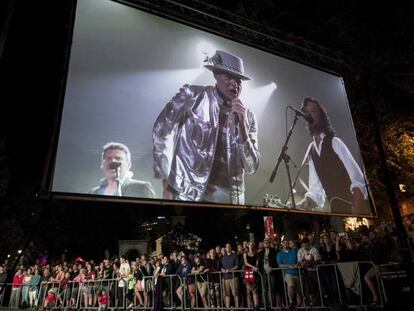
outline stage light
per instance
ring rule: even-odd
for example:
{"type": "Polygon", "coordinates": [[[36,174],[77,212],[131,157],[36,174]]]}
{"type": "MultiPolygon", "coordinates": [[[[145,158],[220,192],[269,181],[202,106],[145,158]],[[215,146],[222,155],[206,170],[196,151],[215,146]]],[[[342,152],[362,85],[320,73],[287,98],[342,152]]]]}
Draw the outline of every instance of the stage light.
{"type": "Polygon", "coordinates": [[[208,57],[212,57],[215,53],[216,50],[214,46],[208,42],[206,41],[201,41],[197,46],[197,53],[202,67],[205,64],[203,63],[207,56],[208,57]]]}
{"type": "Polygon", "coordinates": [[[10,258],[12,256],[9,254],[8,253],[7,258],[10,258]]]}
{"type": "Polygon", "coordinates": [[[18,254],[21,254],[22,250],[18,250],[18,254]]]}
{"type": "Polygon", "coordinates": [[[241,95],[241,99],[243,103],[255,113],[258,120],[261,119],[267,106],[271,99],[272,95],[277,88],[276,82],[272,82],[263,86],[259,86],[255,87],[250,86],[247,81],[243,86],[243,90],[241,95]]]}

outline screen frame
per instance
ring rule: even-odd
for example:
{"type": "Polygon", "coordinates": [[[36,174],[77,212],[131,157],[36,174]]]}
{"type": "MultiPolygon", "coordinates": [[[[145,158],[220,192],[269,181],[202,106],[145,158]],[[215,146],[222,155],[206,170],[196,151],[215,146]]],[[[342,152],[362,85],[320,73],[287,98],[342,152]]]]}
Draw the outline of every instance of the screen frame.
{"type": "MultiPolygon", "coordinates": [[[[220,208],[240,209],[278,212],[294,213],[327,216],[379,218],[375,202],[373,198],[365,168],[364,158],[361,156],[363,164],[363,172],[368,194],[368,199],[372,214],[368,215],[352,214],[344,214],[283,208],[276,208],[250,204],[241,205],[217,203],[210,203],[170,200],[155,198],[124,197],[64,192],[52,191],[56,163],[63,112],[72,47],[78,0],[72,0],[71,12],[67,15],[71,16],[66,23],[68,28],[68,32],[66,48],[64,52],[64,61],[59,94],[59,101],[57,105],[53,132],[51,142],[51,146],[47,156],[42,182],[42,187],[40,196],[43,198],[54,198],[68,200],[76,200],[100,202],[133,203],[144,205],[173,206],[220,208]]],[[[351,117],[353,128],[352,128],[360,154],[361,154],[360,144],[357,137],[346,91],[344,77],[337,71],[287,55],[276,50],[267,48],[262,45],[244,41],[240,38],[234,38],[213,28],[210,28],[201,21],[197,22],[194,20],[184,19],[172,11],[158,9],[152,4],[148,2],[135,2],[132,0],[109,0],[174,22],[185,25],[189,27],[216,35],[231,41],[239,43],[306,66],[332,75],[342,79],[343,84],[346,97],[347,108],[351,117]]]]}

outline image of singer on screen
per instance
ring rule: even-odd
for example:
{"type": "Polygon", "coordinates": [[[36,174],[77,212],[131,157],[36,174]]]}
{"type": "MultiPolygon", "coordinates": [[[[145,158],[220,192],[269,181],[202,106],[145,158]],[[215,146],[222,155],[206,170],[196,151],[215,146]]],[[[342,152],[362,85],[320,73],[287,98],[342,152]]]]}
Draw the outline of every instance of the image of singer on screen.
{"type": "Polygon", "coordinates": [[[132,178],[133,174],[131,170],[131,154],[129,148],[124,144],[116,142],[109,142],[103,146],[101,167],[105,176],[100,182],[99,186],[94,188],[89,192],[92,194],[118,196],[145,198],[155,198],[155,193],[151,184],[151,183],[134,179],[132,178]]]}
{"type": "Polygon", "coordinates": [[[260,155],[258,149],[258,130],[255,116],[244,104],[239,98],[242,91],[242,81],[251,80],[244,72],[243,60],[228,52],[217,50],[213,56],[206,58],[204,67],[212,72],[216,81],[215,86],[202,86],[185,84],[173,98],[169,101],[156,119],[153,129],[153,152],[155,177],[162,180],[163,192],[164,199],[221,203],[226,204],[244,205],[244,174],[255,174],[259,165],[260,155]],[[172,156],[167,156],[168,136],[172,136],[172,156]]]}
{"type": "Polygon", "coordinates": [[[308,157],[309,165],[309,188],[303,200],[297,204],[297,208],[302,208],[306,210],[317,207],[321,207],[325,205],[325,200],[328,199],[331,213],[352,214],[369,214],[368,196],[367,189],[363,173],[345,144],[335,133],[325,108],[315,99],[307,96],[302,102],[301,109],[305,116],[309,132],[313,139],[308,148],[305,157],[308,157]]]}

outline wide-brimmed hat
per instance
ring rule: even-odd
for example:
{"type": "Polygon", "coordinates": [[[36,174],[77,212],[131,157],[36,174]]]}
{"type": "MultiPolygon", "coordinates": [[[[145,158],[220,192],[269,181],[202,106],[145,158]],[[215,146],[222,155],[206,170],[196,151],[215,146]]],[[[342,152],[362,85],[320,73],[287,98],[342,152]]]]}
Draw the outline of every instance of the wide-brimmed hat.
{"type": "Polygon", "coordinates": [[[206,63],[205,67],[212,71],[223,71],[239,78],[242,80],[251,80],[251,78],[244,74],[244,69],[243,60],[239,57],[225,51],[217,50],[215,54],[211,57],[207,57],[205,61],[206,63]]]}

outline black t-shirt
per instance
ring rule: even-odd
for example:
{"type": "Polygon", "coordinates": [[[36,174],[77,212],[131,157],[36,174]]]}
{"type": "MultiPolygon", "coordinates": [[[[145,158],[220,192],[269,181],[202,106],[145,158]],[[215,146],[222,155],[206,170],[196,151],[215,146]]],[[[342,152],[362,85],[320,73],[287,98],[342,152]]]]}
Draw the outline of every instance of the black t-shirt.
{"type": "Polygon", "coordinates": [[[108,266],[110,267],[104,267],[103,274],[103,278],[106,279],[111,279],[113,271],[112,267],[108,266]]]}
{"type": "Polygon", "coordinates": [[[136,280],[142,280],[145,276],[149,276],[149,275],[145,267],[144,266],[140,266],[135,272],[134,277],[135,275],[136,280]]]}
{"type": "Polygon", "coordinates": [[[353,249],[351,250],[349,250],[345,248],[344,248],[339,251],[340,261],[341,262],[347,262],[356,261],[360,260],[358,251],[353,249]]]}
{"type": "Polygon", "coordinates": [[[172,267],[171,274],[175,274],[177,271],[180,264],[178,261],[175,261],[175,262],[171,260],[169,261],[171,265],[171,266],[172,267]]]}
{"type": "Polygon", "coordinates": [[[206,263],[205,268],[209,270],[209,274],[210,274],[209,278],[210,282],[217,283],[219,283],[220,282],[219,275],[218,271],[220,271],[220,259],[216,257],[217,258],[213,259],[207,258],[205,262],[206,263]],[[215,272],[217,273],[212,273],[215,272]]]}
{"type": "MultiPolygon", "coordinates": [[[[202,283],[200,282],[205,282],[207,279],[206,275],[203,271],[201,274],[197,274],[196,277],[196,281],[202,283]]],[[[194,261],[193,265],[193,269],[194,268],[198,270],[202,265],[205,269],[205,264],[204,260],[201,259],[199,263],[197,265],[194,261]]]]}
{"type": "Polygon", "coordinates": [[[364,261],[370,261],[371,259],[371,252],[370,245],[367,243],[361,243],[358,249],[358,254],[359,260],[364,261]]]}
{"type": "Polygon", "coordinates": [[[336,252],[335,247],[331,247],[329,251],[324,247],[321,247],[319,252],[320,252],[321,257],[321,261],[324,262],[328,263],[332,262],[337,261],[338,257],[336,252]]]}
{"type": "Polygon", "coordinates": [[[389,251],[390,251],[382,241],[378,240],[371,244],[371,260],[377,265],[386,263],[388,260],[389,255],[389,251]]]}

